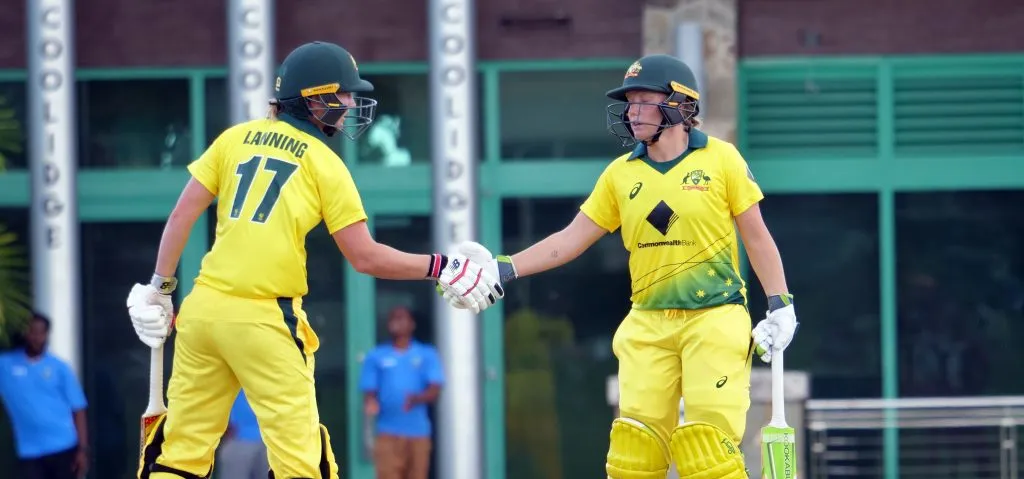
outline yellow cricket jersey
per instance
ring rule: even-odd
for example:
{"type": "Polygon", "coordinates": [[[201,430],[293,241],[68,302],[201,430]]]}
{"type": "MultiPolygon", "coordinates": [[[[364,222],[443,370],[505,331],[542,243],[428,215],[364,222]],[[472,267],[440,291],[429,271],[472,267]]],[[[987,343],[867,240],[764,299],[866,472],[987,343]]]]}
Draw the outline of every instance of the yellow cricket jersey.
{"type": "Polygon", "coordinates": [[[281,113],[278,120],[260,119],[233,126],[222,133],[199,159],[187,166],[193,177],[218,197],[216,237],[212,248],[204,257],[196,283],[239,297],[260,299],[301,297],[308,293],[305,242],[306,235],[323,219],[330,234],[367,218],[354,182],[345,164],[325,143],[327,137],[311,124],[281,113]]]}
{"type": "Polygon", "coordinates": [[[738,238],[733,219],[761,200],[763,195],[741,155],[733,145],[694,129],[690,132],[688,150],[672,162],[656,163],[646,157],[646,146],[640,143],[635,150],[614,160],[600,176],[592,193],[581,207],[582,212],[610,233],[620,228],[624,245],[630,254],[629,263],[632,287],[631,301],[636,309],[697,309],[723,304],[746,304],[746,291],[738,266],[738,238]]]}

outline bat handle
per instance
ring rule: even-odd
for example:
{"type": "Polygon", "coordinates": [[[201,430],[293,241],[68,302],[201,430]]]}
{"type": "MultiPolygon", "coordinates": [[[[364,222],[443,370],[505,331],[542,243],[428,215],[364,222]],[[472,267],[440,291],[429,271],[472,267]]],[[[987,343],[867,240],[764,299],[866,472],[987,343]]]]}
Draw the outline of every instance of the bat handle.
{"type": "Polygon", "coordinates": [[[149,384],[149,405],[154,406],[161,405],[163,401],[164,356],[164,346],[163,345],[151,349],[149,384]]]}
{"type": "Polygon", "coordinates": [[[777,426],[781,427],[786,425],[785,412],[784,377],[784,360],[782,351],[776,351],[772,353],[771,364],[772,415],[771,422],[773,426],[777,426]]]}

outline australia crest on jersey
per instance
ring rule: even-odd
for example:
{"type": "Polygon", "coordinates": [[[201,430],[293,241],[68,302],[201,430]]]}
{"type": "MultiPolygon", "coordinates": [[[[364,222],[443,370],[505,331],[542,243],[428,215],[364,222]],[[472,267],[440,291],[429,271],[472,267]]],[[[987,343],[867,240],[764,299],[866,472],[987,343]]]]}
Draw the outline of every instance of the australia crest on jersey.
{"type": "Polygon", "coordinates": [[[710,189],[709,184],[712,179],[701,169],[693,170],[687,173],[683,178],[681,182],[681,188],[684,190],[694,190],[707,191],[710,189]]]}

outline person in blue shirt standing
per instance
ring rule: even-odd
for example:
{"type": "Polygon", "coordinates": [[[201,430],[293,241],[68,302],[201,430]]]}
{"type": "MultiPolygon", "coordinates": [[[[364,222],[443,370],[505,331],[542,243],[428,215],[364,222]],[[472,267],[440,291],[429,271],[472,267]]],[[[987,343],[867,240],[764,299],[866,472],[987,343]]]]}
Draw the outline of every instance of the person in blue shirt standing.
{"type": "Polygon", "coordinates": [[[414,340],[415,321],[410,311],[403,307],[396,307],[389,314],[387,326],[392,342],[377,346],[365,358],[360,379],[360,387],[364,394],[364,407],[369,420],[375,420],[376,437],[374,441],[373,453],[378,479],[427,479],[430,467],[432,425],[428,416],[427,405],[436,401],[444,382],[444,373],[436,348],[414,340]]]}
{"type": "Polygon", "coordinates": [[[267,478],[269,467],[267,453],[256,417],[242,390],[240,391],[230,412],[228,429],[220,446],[219,456],[216,466],[216,478],[221,479],[263,479],[267,478]]]}
{"type": "Polygon", "coordinates": [[[0,354],[0,396],[11,421],[20,465],[19,479],[69,479],[85,477],[88,466],[88,438],[86,416],[87,403],[79,381],[68,364],[46,351],[50,328],[50,320],[41,314],[35,313],[24,336],[24,347],[0,354]]]}

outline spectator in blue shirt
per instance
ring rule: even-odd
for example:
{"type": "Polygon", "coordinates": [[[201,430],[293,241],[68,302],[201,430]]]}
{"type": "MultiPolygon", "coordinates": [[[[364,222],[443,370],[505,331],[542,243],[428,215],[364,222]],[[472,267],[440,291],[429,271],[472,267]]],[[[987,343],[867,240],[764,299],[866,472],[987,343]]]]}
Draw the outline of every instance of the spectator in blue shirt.
{"type": "Polygon", "coordinates": [[[228,429],[220,446],[219,456],[216,466],[216,475],[218,479],[264,479],[268,477],[269,467],[266,448],[263,442],[256,416],[246,398],[243,390],[238,395],[230,412],[228,429]]]}
{"type": "Polygon", "coordinates": [[[427,479],[430,468],[431,440],[432,427],[426,406],[436,401],[444,382],[444,372],[435,347],[414,340],[415,321],[410,311],[403,307],[397,307],[390,312],[387,325],[392,342],[377,346],[365,358],[360,379],[360,387],[364,394],[364,404],[367,420],[375,421],[374,460],[378,479],[427,479]]]}
{"type": "Polygon", "coordinates": [[[0,355],[0,395],[12,424],[20,468],[19,479],[69,479],[85,477],[88,466],[88,437],[86,423],[86,400],[79,382],[69,365],[46,351],[50,328],[50,320],[37,312],[33,317],[24,338],[24,347],[0,355]]]}

